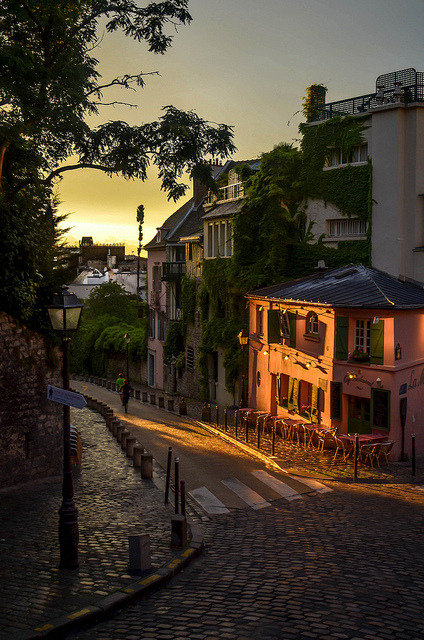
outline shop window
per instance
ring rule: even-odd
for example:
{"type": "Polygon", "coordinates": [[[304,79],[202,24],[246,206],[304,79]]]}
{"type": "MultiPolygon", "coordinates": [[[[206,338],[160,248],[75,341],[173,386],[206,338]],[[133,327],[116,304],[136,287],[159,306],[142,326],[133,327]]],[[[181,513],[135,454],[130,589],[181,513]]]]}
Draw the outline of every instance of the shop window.
{"type": "Polygon", "coordinates": [[[342,420],[342,399],[343,391],[341,382],[337,382],[331,381],[330,390],[330,394],[331,410],[330,415],[331,419],[338,420],[342,420]]]}
{"type": "Polygon", "coordinates": [[[380,429],[388,431],[390,430],[390,391],[379,389],[371,389],[371,426],[376,429],[380,429]]]}

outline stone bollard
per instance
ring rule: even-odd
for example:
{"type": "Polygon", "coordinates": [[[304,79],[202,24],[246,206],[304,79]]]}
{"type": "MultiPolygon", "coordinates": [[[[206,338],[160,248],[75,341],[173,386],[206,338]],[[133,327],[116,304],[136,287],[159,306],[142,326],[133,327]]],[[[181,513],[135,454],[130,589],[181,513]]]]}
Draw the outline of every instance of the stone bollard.
{"type": "Polygon", "coordinates": [[[122,450],[126,451],[126,443],[128,438],[131,437],[131,433],[126,429],[121,432],[121,437],[120,442],[122,450]]]}
{"type": "Polygon", "coordinates": [[[126,439],[126,451],[127,457],[133,457],[134,448],[137,442],[136,438],[132,436],[126,439]]]}
{"type": "Polygon", "coordinates": [[[201,421],[203,422],[207,422],[209,413],[208,412],[208,407],[206,403],[203,404],[201,415],[201,421]]]}
{"type": "Polygon", "coordinates": [[[117,426],[116,433],[116,437],[118,442],[121,442],[121,432],[125,430],[125,426],[121,423],[117,426]]]}
{"type": "Polygon", "coordinates": [[[140,400],[140,391],[139,389],[135,389],[134,392],[134,396],[136,400],[140,400]]]}
{"type": "Polygon", "coordinates": [[[143,402],[147,402],[148,400],[148,393],[145,391],[143,391],[142,394],[142,400],[143,402]]]}
{"type": "Polygon", "coordinates": [[[179,415],[185,415],[187,414],[187,410],[186,403],[184,399],[185,398],[180,398],[179,405],[179,415]]]}
{"type": "Polygon", "coordinates": [[[112,389],[111,388],[111,383],[112,385],[111,381],[108,380],[107,382],[107,386],[106,384],[108,390],[112,389]]]}
{"type": "Polygon", "coordinates": [[[164,408],[164,398],[163,396],[159,396],[158,399],[158,404],[159,408],[164,408]]]}
{"type": "Polygon", "coordinates": [[[186,517],[180,514],[176,514],[171,517],[171,548],[180,548],[186,546],[187,542],[187,522],[186,517]]]}
{"type": "Polygon", "coordinates": [[[155,405],[156,403],[156,398],[155,394],[150,394],[150,404],[155,405]]]}
{"type": "Polygon", "coordinates": [[[112,433],[114,437],[117,437],[117,430],[120,424],[121,424],[119,420],[117,419],[115,419],[112,424],[112,433]]]}
{"type": "Polygon", "coordinates": [[[138,444],[136,444],[133,449],[133,466],[137,468],[141,468],[141,457],[144,452],[145,451],[143,446],[138,444]]]}
{"type": "Polygon", "coordinates": [[[142,453],[141,456],[141,479],[151,479],[153,474],[153,456],[148,453],[142,453]]]}
{"type": "Polygon", "coordinates": [[[168,411],[174,411],[174,399],[170,398],[172,399],[168,399],[168,411]]]}
{"type": "Polygon", "coordinates": [[[145,571],[151,569],[150,538],[148,534],[141,534],[139,535],[132,535],[128,537],[129,543],[129,572],[135,574],[140,574],[145,571]]]}

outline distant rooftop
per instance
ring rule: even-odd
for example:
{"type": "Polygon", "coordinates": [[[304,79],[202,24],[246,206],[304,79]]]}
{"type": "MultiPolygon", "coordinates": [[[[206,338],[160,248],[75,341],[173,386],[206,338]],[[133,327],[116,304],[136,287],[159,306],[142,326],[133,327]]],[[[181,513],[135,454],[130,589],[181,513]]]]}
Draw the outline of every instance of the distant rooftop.
{"type": "Polygon", "coordinates": [[[329,103],[323,103],[317,115],[310,122],[322,121],[330,119],[337,116],[352,115],[359,115],[365,113],[371,109],[387,104],[398,102],[402,102],[406,104],[416,102],[424,102],[424,72],[418,72],[413,68],[410,68],[381,75],[376,79],[376,91],[373,93],[329,103]]]}

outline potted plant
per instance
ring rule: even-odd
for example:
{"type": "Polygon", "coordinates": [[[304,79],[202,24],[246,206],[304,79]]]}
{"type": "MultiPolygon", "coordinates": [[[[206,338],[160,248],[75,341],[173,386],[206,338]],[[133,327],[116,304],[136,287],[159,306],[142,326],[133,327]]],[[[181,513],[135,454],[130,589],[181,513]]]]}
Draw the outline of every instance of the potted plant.
{"type": "Polygon", "coordinates": [[[351,360],[361,362],[368,362],[369,360],[369,356],[368,352],[364,351],[362,347],[356,349],[351,353],[350,358],[351,360]]]}

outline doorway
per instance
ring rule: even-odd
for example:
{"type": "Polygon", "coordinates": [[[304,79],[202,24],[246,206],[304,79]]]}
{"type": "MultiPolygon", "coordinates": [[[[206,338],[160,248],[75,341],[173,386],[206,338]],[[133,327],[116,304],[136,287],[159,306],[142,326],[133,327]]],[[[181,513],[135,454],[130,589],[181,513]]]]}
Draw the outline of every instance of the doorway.
{"type": "Polygon", "coordinates": [[[370,401],[369,399],[353,396],[349,396],[348,428],[349,433],[371,433],[372,429],[371,428],[370,401]]]}
{"type": "Polygon", "coordinates": [[[148,356],[148,384],[151,388],[155,386],[155,354],[149,351],[148,356]]]}

